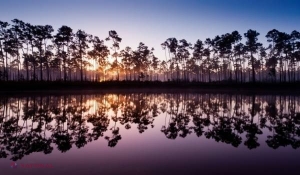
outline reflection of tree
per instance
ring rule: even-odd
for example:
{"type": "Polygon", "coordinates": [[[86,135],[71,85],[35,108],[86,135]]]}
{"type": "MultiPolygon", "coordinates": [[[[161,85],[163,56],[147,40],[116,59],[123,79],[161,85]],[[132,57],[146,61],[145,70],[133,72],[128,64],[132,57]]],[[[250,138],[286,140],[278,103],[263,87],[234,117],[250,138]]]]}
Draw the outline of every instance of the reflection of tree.
{"type": "Polygon", "coordinates": [[[202,118],[202,116],[203,114],[198,111],[200,110],[196,110],[200,107],[200,101],[195,98],[191,97],[193,98],[192,100],[187,102],[186,110],[187,114],[193,117],[193,121],[194,127],[192,127],[197,136],[199,137],[203,135],[204,131],[205,124],[208,118],[202,118]]]}
{"type": "Polygon", "coordinates": [[[194,131],[198,137],[202,136],[204,132],[203,130],[204,126],[203,127],[204,123],[204,120],[206,119],[201,118],[201,116],[194,115],[193,118],[193,122],[195,126],[193,129],[194,129],[194,131]]]}
{"type": "Polygon", "coordinates": [[[138,124],[138,129],[140,133],[143,133],[147,128],[148,130],[148,125],[150,125],[153,123],[154,119],[149,113],[150,109],[147,98],[142,96],[143,95],[138,95],[138,97],[136,98],[134,98],[133,102],[135,107],[133,111],[132,112],[132,123],[138,124]]]}
{"type": "MultiPolygon", "coordinates": [[[[26,115],[29,114],[25,110],[23,120],[23,124],[19,125],[20,120],[19,115],[19,110],[12,110],[12,116],[5,116],[9,119],[1,123],[3,124],[1,130],[4,133],[1,137],[1,144],[6,144],[6,150],[10,152],[12,157],[11,159],[14,160],[20,159],[26,155],[30,154],[34,152],[43,152],[47,154],[51,153],[53,149],[51,145],[51,139],[46,137],[45,130],[41,129],[44,124],[51,121],[47,115],[43,115],[39,117],[39,119],[32,117],[32,121],[36,120],[34,121],[38,124],[36,128],[33,127],[33,123],[31,126],[27,126],[27,120],[26,115]],[[22,132],[24,128],[25,128],[25,132],[22,132]],[[26,126],[24,127],[25,122],[26,122],[26,126]]],[[[34,105],[36,108],[23,108],[28,109],[34,113],[38,113],[32,110],[36,109],[38,111],[44,111],[38,106],[34,105]]],[[[3,156],[6,156],[7,154],[2,147],[1,151],[3,156]]],[[[28,105],[28,97],[25,103],[28,105]]],[[[35,97],[33,100],[35,104],[35,97]]],[[[44,99],[40,98],[40,100],[41,101],[44,99]]],[[[44,110],[47,111],[47,109],[44,110]]]]}
{"type": "Polygon", "coordinates": [[[285,116],[281,118],[277,118],[276,122],[276,126],[272,127],[274,131],[272,136],[267,136],[268,140],[266,142],[270,147],[276,149],[281,146],[285,147],[286,146],[290,145],[295,149],[300,147],[300,138],[299,140],[300,134],[300,126],[299,128],[300,115],[299,113],[295,113],[290,116],[285,116]]]}
{"type": "Polygon", "coordinates": [[[72,106],[66,106],[67,100],[66,96],[64,96],[63,102],[63,106],[61,109],[58,103],[50,107],[51,110],[54,115],[54,117],[56,121],[56,126],[54,127],[52,136],[53,140],[54,143],[57,144],[57,149],[61,151],[62,152],[67,152],[70,148],[71,150],[73,137],[69,134],[68,129],[69,124],[68,124],[66,129],[64,129],[64,126],[67,121],[69,122],[70,121],[70,117],[67,116],[68,115],[70,116],[70,113],[74,110],[72,106]]]}
{"type": "Polygon", "coordinates": [[[243,117],[245,116],[245,112],[242,110],[243,102],[242,100],[238,100],[237,96],[236,94],[235,102],[235,106],[233,108],[234,112],[233,113],[232,120],[233,118],[233,126],[234,130],[238,132],[240,134],[242,134],[244,131],[243,126],[245,125],[245,121],[243,117]]]}
{"type": "Polygon", "coordinates": [[[0,98],[0,159],[9,157],[13,160],[21,159],[25,156],[35,152],[51,153],[54,145],[61,153],[70,150],[74,145],[78,148],[83,148],[87,143],[102,138],[108,140],[108,147],[115,147],[122,138],[123,127],[129,129],[136,128],[139,133],[144,133],[148,128],[153,128],[157,117],[163,117],[164,123],[160,131],[169,139],[184,138],[193,132],[199,137],[203,136],[210,139],[237,147],[243,142],[250,150],[260,146],[258,135],[262,134],[262,130],[266,131],[267,138],[266,142],[268,146],[275,149],[282,147],[290,146],[295,149],[300,148],[300,117],[299,98],[287,96],[260,96],[200,94],[125,94],[91,95],[37,96],[18,98],[0,98]],[[241,135],[246,135],[243,141],[241,135]]]}
{"type": "Polygon", "coordinates": [[[56,132],[52,135],[53,139],[53,141],[56,145],[57,143],[57,149],[61,151],[61,152],[65,152],[71,149],[72,147],[72,139],[73,139],[70,134],[66,131],[58,131],[60,132],[56,132]]]}
{"type": "Polygon", "coordinates": [[[75,108],[77,109],[73,115],[72,119],[71,120],[71,128],[73,131],[72,135],[73,134],[74,135],[75,145],[79,148],[84,147],[87,143],[87,138],[88,128],[85,123],[86,120],[84,119],[83,114],[83,113],[88,111],[89,108],[85,106],[83,106],[82,97],[82,95],[81,94],[80,101],[80,105],[77,107],[75,108]]]}
{"type": "Polygon", "coordinates": [[[256,114],[260,112],[261,112],[260,103],[255,103],[255,96],[252,96],[252,104],[251,111],[250,116],[251,114],[250,124],[248,118],[246,120],[246,124],[245,124],[243,129],[247,132],[246,136],[247,140],[243,143],[250,149],[254,149],[261,145],[257,142],[258,139],[256,135],[257,134],[262,134],[262,132],[259,128],[257,124],[253,121],[256,114]]]}
{"type": "MultiPolygon", "coordinates": [[[[113,98],[108,102],[110,102],[112,111],[114,112],[114,116],[111,118],[114,123],[114,125],[110,130],[112,131],[112,135],[111,137],[107,136],[105,136],[105,138],[108,142],[108,146],[111,147],[115,147],[117,144],[120,139],[121,141],[121,135],[119,133],[119,127],[116,127],[118,119],[119,107],[120,102],[119,93],[117,96],[116,94],[117,100],[113,100],[113,98]]],[[[114,97],[113,95],[112,97],[114,97]]]]}
{"type": "Polygon", "coordinates": [[[176,96],[176,100],[172,101],[170,101],[170,108],[168,112],[169,115],[170,113],[170,120],[168,126],[163,126],[161,130],[166,136],[167,138],[172,139],[176,139],[179,133],[179,136],[184,138],[189,134],[192,132],[190,131],[192,128],[188,126],[190,120],[188,115],[186,113],[186,103],[182,98],[182,96],[179,96],[177,93],[176,96]]]}
{"type": "Polygon", "coordinates": [[[213,129],[205,133],[205,136],[208,138],[212,138],[216,140],[218,142],[220,141],[225,143],[230,144],[235,147],[238,147],[242,140],[242,138],[238,135],[233,132],[232,127],[232,123],[230,119],[226,117],[221,117],[217,123],[218,124],[214,124],[213,129]]]}
{"type": "Polygon", "coordinates": [[[108,142],[108,146],[111,147],[115,147],[117,145],[118,141],[122,139],[121,135],[119,133],[119,127],[115,127],[115,125],[112,129],[111,127],[112,133],[112,137],[105,136],[105,138],[108,142]]]}
{"type": "Polygon", "coordinates": [[[191,133],[190,128],[188,125],[188,124],[190,120],[188,116],[184,114],[180,113],[175,117],[175,122],[176,122],[180,133],[179,136],[184,138],[188,135],[186,134],[190,134],[191,133]]]}
{"type": "Polygon", "coordinates": [[[107,115],[106,114],[105,108],[103,105],[102,108],[101,106],[97,112],[97,114],[89,116],[87,122],[92,123],[94,127],[92,129],[93,133],[92,131],[91,135],[94,140],[96,140],[100,137],[102,137],[104,132],[107,131],[107,128],[109,124],[110,120],[109,120],[107,115]]]}
{"type": "Polygon", "coordinates": [[[121,112],[122,112],[122,117],[119,117],[120,122],[122,125],[126,124],[125,127],[127,129],[131,128],[130,122],[132,124],[137,124],[138,126],[137,127],[140,133],[142,133],[146,130],[148,129],[148,125],[151,125],[151,127],[154,127],[153,123],[154,119],[158,114],[158,108],[156,104],[151,105],[149,99],[141,94],[136,94],[138,95],[133,95],[133,100],[126,103],[125,103],[123,108],[121,112]],[[150,112],[150,111],[152,111],[152,116],[150,112]]]}

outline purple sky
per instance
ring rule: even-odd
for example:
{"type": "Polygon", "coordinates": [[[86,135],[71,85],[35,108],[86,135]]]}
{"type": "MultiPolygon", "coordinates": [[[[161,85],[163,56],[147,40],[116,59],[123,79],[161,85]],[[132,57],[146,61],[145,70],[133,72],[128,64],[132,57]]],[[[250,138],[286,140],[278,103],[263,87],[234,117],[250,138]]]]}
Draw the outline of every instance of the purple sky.
{"type": "Polygon", "coordinates": [[[50,24],[56,29],[63,25],[67,25],[75,30],[82,29],[91,35],[96,35],[103,39],[108,36],[108,30],[116,30],[122,39],[121,48],[122,50],[126,45],[136,49],[139,42],[144,42],[147,46],[155,48],[155,55],[164,60],[164,52],[161,48],[160,44],[168,38],[175,37],[178,39],[185,39],[189,42],[194,43],[198,39],[204,40],[208,37],[212,37],[237,30],[243,35],[248,29],[255,29],[261,34],[260,41],[267,45],[265,36],[268,31],[275,28],[281,31],[289,33],[293,30],[300,30],[300,1],[294,0],[221,0],[138,0],[39,0],[0,0],[1,3],[0,20],[9,22],[15,18],[37,25],[41,25],[50,24]]]}

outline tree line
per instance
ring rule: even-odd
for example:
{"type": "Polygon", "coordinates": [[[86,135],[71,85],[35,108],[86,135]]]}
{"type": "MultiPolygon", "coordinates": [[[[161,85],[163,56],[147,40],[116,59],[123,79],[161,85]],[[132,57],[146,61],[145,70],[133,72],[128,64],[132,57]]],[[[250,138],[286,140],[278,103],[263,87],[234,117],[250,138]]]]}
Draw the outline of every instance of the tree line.
{"type": "Polygon", "coordinates": [[[239,83],[248,82],[295,82],[300,80],[300,33],[294,29],[290,34],[273,29],[266,34],[269,45],[265,46],[257,40],[260,33],[251,29],[242,35],[237,31],[220,35],[213,38],[208,38],[203,41],[199,39],[193,44],[184,39],[168,38],[161,45],[165,53],[165,58],[159,58],[154,55],[154,48],[150,48],[141,41],[135,50],[128,46],[123,49],[120,48],[121,38],[116,31],[110,30],[106,39],[101,39],[82,30],[73,31],[70,27],[63,25],[55,33],[52,25],[34,25],[15,19],[10,23],[0,21],[0,81],[107,81],[111,80],[144,81],[176,81],[215,82],[226,81],[239,83]]]}
{"type": "Polygon", "coordinates": [[[120,133],[134,128],[140,133],[149,132],[150,128],[159,129],[167,139],[187,138],[193,135],[210,139],[237,147],[243,145],[250,149],[258,148],[264,142],[272,149],[289,146],[295,149],[300,148],[300,113],[299,108],[300,98],[293,96],[266,96],[244,95],[196,94],[112,94],[44,96],[4,97],[0,98],[0,158],[6,158],[10,156],[12,160],[18,160],[34,152],[43,152],[50,155],[54,148],[62,152],[67,152],[74,146],[81,148],[93,141],[100,139],[105,139],[109,147],[114,147],[123,139],[120,133]],[[165,121],[157,126],[156,117],[163,117],[165,121]]]}

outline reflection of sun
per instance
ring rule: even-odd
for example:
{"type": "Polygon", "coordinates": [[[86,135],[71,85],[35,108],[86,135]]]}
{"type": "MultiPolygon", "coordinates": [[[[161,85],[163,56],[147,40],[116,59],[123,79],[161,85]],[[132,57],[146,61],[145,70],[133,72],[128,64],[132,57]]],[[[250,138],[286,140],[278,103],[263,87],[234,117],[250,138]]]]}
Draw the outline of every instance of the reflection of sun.
{"type": "Polygon", "coordinates": [[[88,100],[86,103],[86,105],[90,107],[88,113],[90,114],[91,113],[95,113],[96,112],[97,104],[96,100],[92,99],[94,100],[88,100]]]}
{"type": "Polygon", "coordinates": [[[118,100],[118,95],[114,94],[109,94],[108,97],[108,101],[107,99],[108,103],[112,104],[118,100]]]}

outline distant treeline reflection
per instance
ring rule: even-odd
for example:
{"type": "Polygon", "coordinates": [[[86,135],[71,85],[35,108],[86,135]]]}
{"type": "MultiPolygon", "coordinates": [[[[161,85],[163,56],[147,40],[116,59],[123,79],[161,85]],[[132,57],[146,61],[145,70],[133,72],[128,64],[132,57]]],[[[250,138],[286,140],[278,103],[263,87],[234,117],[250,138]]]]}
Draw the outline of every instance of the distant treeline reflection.
{"type": "Polygon", "coordinates": [[[122,131],[137,127],[138,132],[142,133],[151,128],[158,129],[169,139],[184,138],[192,134],[228,144],[237,147],[242,144],[251,149],[258,148],[264,141],[270,147],[274,149],[281,147],[290,146],[296,150],[300,145],[300,98],[296,96],[266,96],[244,95],[188,94],[141,94],[115,94],[48,96],[16,97],[1,97],[0,102],[0,158],[6,158],[10,156],[12,160],[17,160],[34,152],[43,152],[48,155],[55,147],[62,152],[66,152],[74,146],[78,148],[84,147],[89,142],[102,138],[108,141],[108,147],[114,147],[122,139],[121,135],[122,131]],[[164,123],[154,125],[157,117],[164,117],[164,123]]]}

